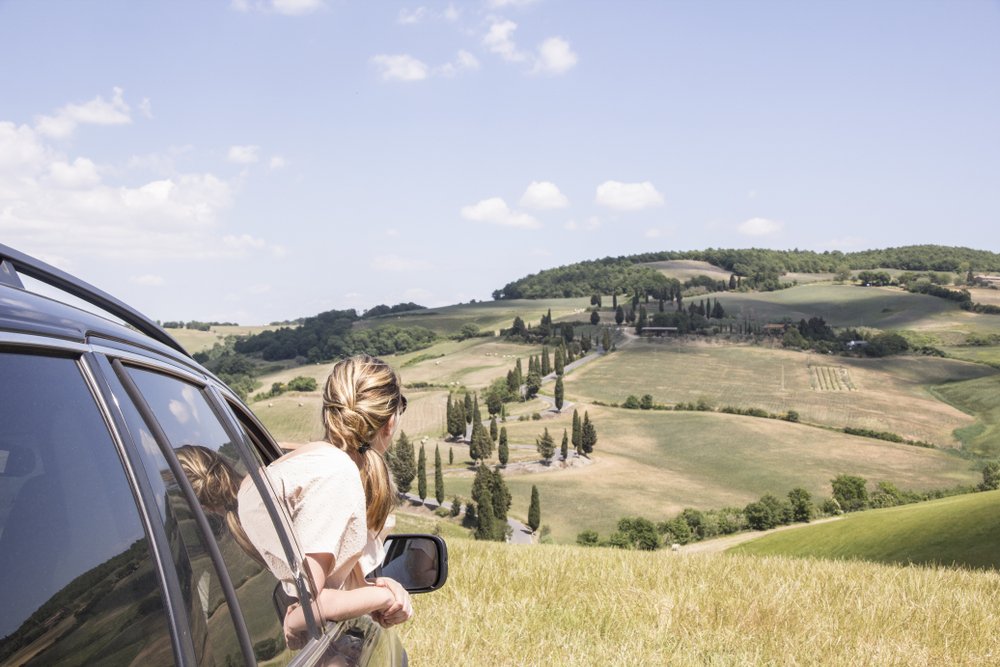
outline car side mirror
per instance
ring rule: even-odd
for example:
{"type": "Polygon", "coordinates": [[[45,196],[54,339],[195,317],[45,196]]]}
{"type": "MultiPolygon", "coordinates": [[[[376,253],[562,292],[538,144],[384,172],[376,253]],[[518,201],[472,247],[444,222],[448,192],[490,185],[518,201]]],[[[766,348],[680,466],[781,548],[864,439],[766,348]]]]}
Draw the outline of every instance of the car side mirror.
{"type": "Polygon", "coordinates": [[[441,537],[427,534],[392,534],[387,537],[384,544],[386,554],[382,563],[375,571],[375,576],[384,576],[397,580],[409,593],[427,593],[441,588],[447,580],[448,572],[448,557],[446,544],[441,537]]]}

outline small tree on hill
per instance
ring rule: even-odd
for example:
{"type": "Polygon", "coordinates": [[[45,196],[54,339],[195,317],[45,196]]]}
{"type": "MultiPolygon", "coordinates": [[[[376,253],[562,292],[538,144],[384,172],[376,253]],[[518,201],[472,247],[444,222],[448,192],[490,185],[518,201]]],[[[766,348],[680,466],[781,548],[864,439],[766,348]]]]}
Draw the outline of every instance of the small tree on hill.
{"type": "Polygon", "coordinates": [[[792,515],[792,520],[798,522],[803,522],[807,523],[812,519],[815,514],[815,507],[811,499],[811,495],[804,489],[800,487],[796,487],[788,493],[788,500],[791,505],[792,515]]]}
{"type": "Polygon", "coordinates": [[[582,453],[582,423],[577,410],[574,408],[572,423],[572,443],[575,450],[578,455],[582,453]]]}
{"type": "Polygon", "coordinates": [[[616,324],[620,326],[624,322],[625,318],[625,312],[622,306],[619,305],[615,311],[615,320],[616,324]]]}
{"type": "Polygon", "coordinates": [[[424,445],[421,444],[417,465],[418,495],[422,503],[426,499],[427,495],[426,455],[424,445]]]}
{"type": "Polygon", "coordinates": [[[546,427],[542,436],[536,439],[536,447],[544,462],[547,466],[549,464],[554,454],[554,441],[546,427]]]}
{"type": "Polygon", "coordinates": [[[396,442],[392,447],[388,459],[389,466],[395,480],[399,492],[406,493],[410,490],[412,482],[416,474],[416,465],[413,445],[402,430],[396,442]]]}
{"type": "Polygon", "coordinates": [[[558,376],[556,382],[554,391],[555,399],[555,405],[557,412],[560,412],[564,402],[564,389],[562,376],[558,376]]]}
{"type": "Polygon", "coordinates": [[[831,480],[833,496],[845,512],[862,510],[868,507],[868,494],[866,486],[867,482],[863,477],[842,474],[831,480]]]}
{"type": "Polygon", "coordinates": [[[979,486],[980,490],[994,490],[1000,488],[1000,463],[993,461],[984,465],[982,473],[982,481],[979,486]]]}
{"type": "Polygon", "coordinates": [[[530,503],[528,513],[528,525],[534,533],[537,530],[540,525],[540,501],[537,486],[532,485],[532,489],[530,503]]]}
{"type": "Polygon", "coordinates": [[[442,461],[440,453],[439,446],[435,445],[435,498],[439,506],[442,505],[445,497],[445,493],[443,476],[442,461]]]}
{"type": "Polygon", "coordinates": [[[584,418],[582,423],[581,432],[581,445],[584,453],[588,455],[593,452],[598,440],[596,429],[593,423],[589,419],[589,413],[585,412],[584,418]]]}
{"type": "Polygon", "coordinates": [[[508,439],[506,427],[501,427],[499,435],[498,454],[500,465],[506,467],[509,458],[508,439]]]}
{"type": "Polygon", "coordinates": [[[566,461],[568,457],[568,447],[569,441],[568,434],[565,428],[562,440],[560,451],[562,460],[566,461]]]}
{"type": "Polygon", "coordinates": [[[600,320],[600,316],[597,310],[595,308],[591,313],[590,319],[590,323],[595,326],[599,324],[600,320]]]}

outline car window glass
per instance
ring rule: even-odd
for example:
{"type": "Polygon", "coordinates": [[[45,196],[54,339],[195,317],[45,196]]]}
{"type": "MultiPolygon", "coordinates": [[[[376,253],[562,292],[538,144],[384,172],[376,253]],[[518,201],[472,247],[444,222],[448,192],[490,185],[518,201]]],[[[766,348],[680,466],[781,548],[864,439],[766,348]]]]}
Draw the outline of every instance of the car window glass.
{"type": "Polygon", "coordinates": [[[202,663],[212,659],[216,664],[242,660],[229,609],[205,543],[210,538],[217,543],[234,589],[258,660],[278,665],[286,664],[294,654],[285,644],[281,620],[274,602],[277,580],[260,561],[252,544],[244,537],[235,509],[235,493],[246,472],[245,465],[201,389],[180,379],[143,369],[128,368],[129,373],[166,436],[192,487],[212,530],[211,538],[202,534],[192,516],[190,507],[148,426],[135,415],[129,416],[130,427],[146,445],[141,448],[152,469],[158,472],[160,493],[164,494],[163,511],[177,526],[175,539],[184,545],[187,563],[178,567],[179,573],[187,582],[188,606],[196,644],[202,663]]]}
{"type": "Polygon", "coordinates": [[[113,440],[75,359],[0,352],[0,664],[78,665],[93,664],[171,664],[174,657],[158,580],[132,491],[113,440]]]}

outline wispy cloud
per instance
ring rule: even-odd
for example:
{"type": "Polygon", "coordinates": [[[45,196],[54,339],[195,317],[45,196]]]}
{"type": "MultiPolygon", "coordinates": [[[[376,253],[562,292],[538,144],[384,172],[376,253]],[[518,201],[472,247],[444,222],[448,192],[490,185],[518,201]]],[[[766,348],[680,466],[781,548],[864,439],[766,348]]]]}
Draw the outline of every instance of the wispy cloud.
{"type": "Polygon", "coordinates": [[[419,23],[426,19],[428,14],[426,7],[421,6],[415,9],[408,9],[404,8],[400,10],[397,16],[397,23],[404,25],[410,25],[419,23]]]}
{"type": "Polygon", "coordinates": [[[757,237],[774,235],[781,231],[784,225],[780,222],[762,218],[753,218],[745,221],[738,226],[738,231],[744,235],[757,237]]]}
{"type": "Polygon", "coordinates": [[[425,80],[429,74],[429,68],[425,63],[407,54],[390,55],[386,54],[378,54],[371,59],[380,70],[383,79],[389,81],[401,81],[408,82],[425,80]]]}
{"type": "Polygon", "coordinates": [[[252,164],[259,161],[259,146],[253,145],[234,145],[229,148],[227,157],[230,162],[237,164],[252,164]]]}
{"type": "Polygon", "coordinates": [[[106,100],[100,95],[83,104],[71,103],[61,108],[51,115],[40,116],[36,121],[35,128],[37,132],[45,136],[58,139],[65,138],[71,135],[80,124],[108,125],[131,124],[130,107],[125,103],[123,89],[115,86],[111,100],[106,100]]]}
{"type": "Polygon", "coordinates": [[[649,181],[637,183],[626,183],[608,180],[597,187],[595,202],[599,204],[610,208],[622,211],[635,211],[662,205],[664,201],[663,197],[649,181]]]}
{"type": "Polygon", "coordinates": [[[465,219],[478,222],[488,222],[494,224],[524,229],[532,229],[540,227],[540,223],[530,215],[511,210],[502,198],[496,197],[480,201],[474,205],[463,207],[460,215],[465,219]]]}
{"type": "Polygon", "coordinates": [[[518,26],[514,21],[493,15],[490,19],[489,27],[482,39],[482,46],[490,52],[498,55],[505,61],[515,63],[527,63],[531,65],[528,71],[533,74],[561,75],[573,68],[578,63],[578,56],[572,49],[568,41],[560,37],[550,37],[544,40],[533,53],[520,48],[513,37],[518,26]]]}
{"type": "Polygon", "coordinates": [[[237,11],[246,12],[253,11],[274,13],[291,16],[299,16],[309,14],[323,8],[326,4],[321,0],[232,0],[230,6],[237,11]]]}

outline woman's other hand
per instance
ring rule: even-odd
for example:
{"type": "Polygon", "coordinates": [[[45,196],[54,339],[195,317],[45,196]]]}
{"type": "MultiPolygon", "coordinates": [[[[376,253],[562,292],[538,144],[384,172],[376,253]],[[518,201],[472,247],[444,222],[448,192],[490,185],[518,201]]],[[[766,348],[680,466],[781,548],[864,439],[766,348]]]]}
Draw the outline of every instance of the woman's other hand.
{"type": "Polygon", "coordinates": [[[375,585],[387,589],[392,593],[394,600],[388,607],[372,614],[373,618],[384,627],[390,627],[404,622],[410,619],[413,614],[411,598],[409,593],[396,581],[387,577],[380,577],[375,579],[375,585]]]}

